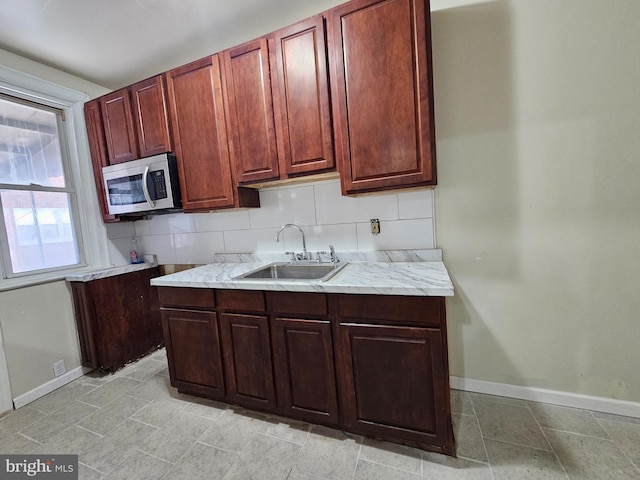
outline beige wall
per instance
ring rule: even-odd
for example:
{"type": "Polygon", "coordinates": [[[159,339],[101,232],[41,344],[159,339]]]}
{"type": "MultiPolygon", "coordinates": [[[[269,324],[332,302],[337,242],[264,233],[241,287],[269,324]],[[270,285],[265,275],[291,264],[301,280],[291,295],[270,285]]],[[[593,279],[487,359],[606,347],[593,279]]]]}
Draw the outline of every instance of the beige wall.
{"type": "MultiPolygon", "coordinates": [[[[80,366],[80,356],[70,291],[63,280],[35,286],[0,292],[0,325],[2,332],[3,347],[9,373],[12,399],[22,395],[54,379],[53,362],[64,359],[66,370],[70,371],[80,366]]],[[[0,65],[10,68],[58,85],[86,93],[91,97],[107,93],[107,89],[0,49],[0,65]]]]}
{"type": "Polygon", "coordinates": [[[640,27],[640,2],[617,0],[531,0],[475,2],[432,0],[432,16],[439,185],[435,192],[437,242],[456,287],[456,296],[448,303],[451,374],[462,377],[640,402],[640,139],[640,27]]]}
{"type": "Polygon", "coordinates": [[[55,378],[52,364],[60,360],[65,360],[66,371],[70,371],[81,366],[81,360],[70,292],[64,280],[52,283],[0,292],[0,321],[4,342],[4,348],[9,374],[12,396],[15,398],[55,378]]]}

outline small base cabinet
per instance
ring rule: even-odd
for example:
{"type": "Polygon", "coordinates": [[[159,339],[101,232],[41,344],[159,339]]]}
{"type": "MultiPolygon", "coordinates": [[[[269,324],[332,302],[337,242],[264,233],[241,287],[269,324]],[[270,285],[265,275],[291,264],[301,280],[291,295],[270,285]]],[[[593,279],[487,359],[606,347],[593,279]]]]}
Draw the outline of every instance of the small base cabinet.
{"type": "Polygon", "coordinates": [[[269,321],[265,313],[264,292],[233,290],[216,290],[216,297],[220,313],[227,394],[227,399],[232,403],[262,410],[273,411],[276,407],[276,399],[273,375],[271,344],[269,336],[269,321]]]}
{"type": "Polygon", "coordinates": [[[217,313],[213,310],[215,305],[213,291],[205,289],[171,289],[160,287],[158,291],[162,307],[161,313],[171,384],[180,390],[214,399],[224,399],[225,391],[217,313]]]}
{"type": "Polygon", "coordinates": [[[341,295],[337,298],[342,369],[343,414],[346,429],[369,436],[400,442],[428,449],[438,446],[438,451],[451,455],[455,453],[451,421],[445,309],[444,297],[418,297],[363,295],[341,295]]]}
{"type": "Polygon", "coordinates": [[[262,409],[275,409],[275,393],[272,369],[268,322],[267,317],[262,315],[228,314],[221,314],[222,333],[224,344],[226,374],[227,374],[228,397],[230,401],[240,405],[262,409]]]}
{"type": "Polygon", "coordinates": [[[203,396],[296,419],[327,425],[372,437],[452,455],[456,455],[451,421],[446,332],[445,302],[443,297],[428,297],[278,292],[161,287],[159,291],[163,323],[172,384],[182,392],[203,396]]]}
{"type": "Polygon", "coordinates": [[[442,365],[441,336],[439,330],[408,327],[388,327],[376,325],[347,325],[340,326],[342,337],[342,353],[345,361],[343,382],[345,422],[347,429],[366,435],[393,438],[414,442],[418,446],[425,444],[442,443],[447,437],[446,416],[438,414],[446,410],[444,391],[436,387],[435,379],[441,377],[442,365]]]}
{"type": "Polygon", "coordinates": [[[225,394],[223,379],[217,318],[215,312],[202,312],[187,310],[167,309],[162,312],[163,326],[166,337],[172,339],[166,350],[170,359],[169,366],[172,383],[178,389],[191,389],[212,398],[224,398],[225,394]]]}
{"type": "Polygon", "coordinates": [[[162,347],[163,339],[156,288],[150,286],[151,279],[160,276],[159,267],[83,282],[79,281],[70,282],[73,297],[74,309],[83,366],[108,372],[112,372],[158,348],[162,347]]]}
{"type": "Polygon", "coordinates": [[[277,292],[268,294],[273,318],[272,331],[274,346],[274,361],[280,410],[283,415],[307,421],[329,425],[339,425],[339,416],[332,334],[327,299],[325,294],[277,292]]]}

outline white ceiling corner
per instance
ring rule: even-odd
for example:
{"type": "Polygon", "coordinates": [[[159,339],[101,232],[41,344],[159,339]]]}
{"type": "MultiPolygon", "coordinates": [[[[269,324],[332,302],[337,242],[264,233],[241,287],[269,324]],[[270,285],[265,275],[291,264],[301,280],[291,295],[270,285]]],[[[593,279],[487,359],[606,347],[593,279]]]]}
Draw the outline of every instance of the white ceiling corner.
{"type": "Polygon", "coordinates": [[[251,39],[320,12],[343,1],[336,0],[60,0],[0,0],[0,48],[55,68],[111,89],[116,89],[251,39]]]}

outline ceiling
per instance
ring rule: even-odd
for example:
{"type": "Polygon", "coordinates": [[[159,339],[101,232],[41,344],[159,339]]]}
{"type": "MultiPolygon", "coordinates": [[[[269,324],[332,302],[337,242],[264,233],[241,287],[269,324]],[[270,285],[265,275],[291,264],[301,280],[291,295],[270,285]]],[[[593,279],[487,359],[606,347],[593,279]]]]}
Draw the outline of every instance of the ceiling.
{"type": "Polygon", "coordinates": [[[19,0],[0,0],[0,48],[47,65],[113,90],[248,40],[303,19],[344,1],[340,0],[19,0]]]}

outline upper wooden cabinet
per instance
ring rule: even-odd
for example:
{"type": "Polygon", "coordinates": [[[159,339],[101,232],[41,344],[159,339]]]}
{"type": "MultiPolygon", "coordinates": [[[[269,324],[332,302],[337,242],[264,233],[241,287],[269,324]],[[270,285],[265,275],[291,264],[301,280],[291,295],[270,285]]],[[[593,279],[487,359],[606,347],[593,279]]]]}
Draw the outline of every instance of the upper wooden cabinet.
{"type": "Polygon", "coordinates": [[[280,163],[280,178],[296,175],[312,173],[334,169],[335,163],[330,104],[324,17],[316,16],[278,31],[269,36],[274,103],[280,163]]]}
{"type": "Polygon", "coordinates": [[[242,183],[279,178],[278,160],[269,58],[267,38],[261,38],[222,52],[228,130],[231,136],[230,147],[232,162],[235,168],[237,182],[242,183]]]}
{"type": "Polygon", "coordinates": [[[104,133],[108,154],[109,164],[114,164],[171,151],[171,140],[163,76],[159,75],[99,98],[102,114],[104,133]]]}
{"type": "Polygon", "coordinates": [[[135,84],[131,86],[131,94],[134,120],[136,127],[139,152],[139,157],[145,157],[172,151],[172,145],[170,131],[164,79],[162,74],[135,84]]]}
{"type": "Polygon", "coordinates": [[[99,98],[96,105],[87,110],[88,129],[98,128],[90,137],[94,166],[122,162],[169,151],[177,154],[184,211],[193,212],[222,208],[259,206],[258,191],[246,188],[272,181],[339,170],[344,195],[412,187],[436,185],[435,137],[429,0],[352,0],[306,20],[99,98]]]}
{"type": "Polygon", "coordinates": [[[101,212],[104,222],[115,222],[121,220],[117,216],[109,214],[102,174],[103,167],[144,157],[171,151],[171,142],[164,81],[162,76],[157,76],[85,103],[84,111],[95,182],[101,212]]]}
{"type": "Polygon", "coordinates": [[[104,185],[102,181],[102,167],[109,165],[99,100],[96,99],[86,103],[84,106],[84,111],[93,170],[100,211],[105,222],[114,222],[118,221],[117,216],[109,214],[104,185]]]}
{"type": "Polygon", "coordinates": [[[258,39],[222,52],[228,129],[231,133],[230,152],[238,183],[249,183],[327,171],[335,168],[327,63],[324,18],[317,16],[258,39]]]}
{"type": "Polygon", "coordinates": [[[133,160],[139,158],[136,134],[134,128],[130,95],[128,88],[124,88],[99,98],[101,110],[106,143],[108,154],[109,164],[115,164],[133,160]]]}
{"type": "Polygon", "coordinates": [[[336,139],[336,153],[340,169],[343,194],[390,189],[421,185],[432,185],[436,184],[435,139],[433,107],[429,0],[353,0],[330,10],[328,14],[328,28],[332,46],[329,50],[336,139]]]}
{"type": "Polygon", "coordinates": [[[167,72],[167,84],[174,142],[178,163],[183,209],[187,211],[198,211],[239,206],[259,206],[259,200],[256,192],[247,199],[240,192],[236,192],[231,167],[222,93],[221,76],[218,55],[213,55],[167,72]]]}

